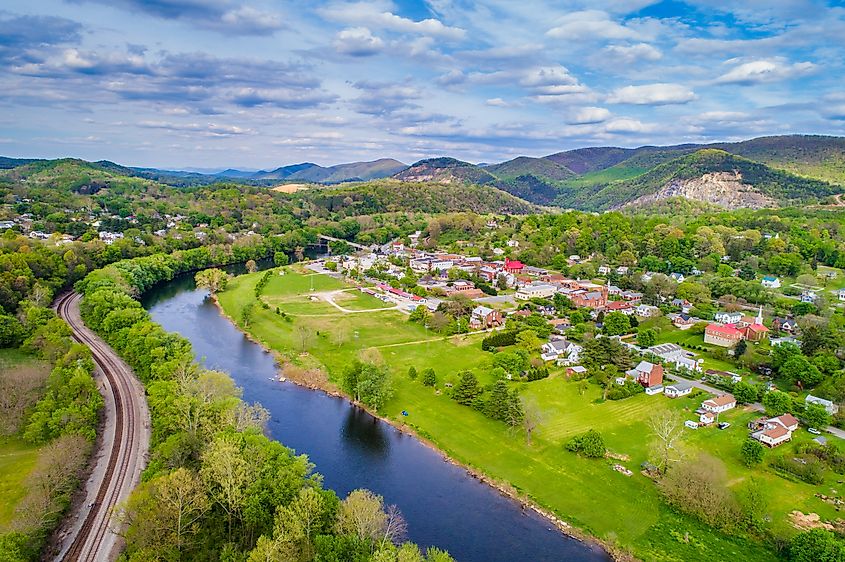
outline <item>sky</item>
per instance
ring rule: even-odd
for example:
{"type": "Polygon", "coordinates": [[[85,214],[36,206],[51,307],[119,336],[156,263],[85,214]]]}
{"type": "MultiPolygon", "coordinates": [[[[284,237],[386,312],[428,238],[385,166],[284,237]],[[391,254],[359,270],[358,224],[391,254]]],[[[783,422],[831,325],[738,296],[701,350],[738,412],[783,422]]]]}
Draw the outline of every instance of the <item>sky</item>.
{"type": "Polygon", "coordinates": [[[388,157],[411,163],[422,158],[446,155],[472,162],[497,162],[520,155],[539,156],[583,146],[634,146],[736,140],[783,133],[845,135],[845,2],[813,0],[619,0],[604,2],[581,0],[337,0],[5,0],[0,7],[0,155],[20,157],[73,157],[171,169],[265,169],[305,161],[326,165],[388,157]]]}

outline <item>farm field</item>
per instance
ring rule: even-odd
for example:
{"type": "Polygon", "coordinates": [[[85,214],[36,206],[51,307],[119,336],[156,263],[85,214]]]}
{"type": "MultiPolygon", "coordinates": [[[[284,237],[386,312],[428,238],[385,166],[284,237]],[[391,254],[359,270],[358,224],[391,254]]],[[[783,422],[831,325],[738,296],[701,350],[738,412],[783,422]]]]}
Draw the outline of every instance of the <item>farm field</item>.
{"type": "MultiPolygon", "coordinates": [[[[569,381],[557,370],[546,380],[516,383],[524,397],[536,401],[543,413],[543,421],[528,445],[523,434],[451,400],[444,391],[446,382],[456,382],[459,370],[473,369],[482,385],[492,383],[491,354],[480,350],[481,334],[446,338],[433,335],[395,309],[347,314],[321,300],[310,300],[312,281],[316,292],[343,290],[344,282],[322,275],[307,275],[287,267],[285,276],[273,274],[261,296],[273,309],[257,309],[247,330],[269,347],[304,367],[323,367],[331,381],[338,382],[344,366],[364,352],[380,357],[391,370],[395,395],[381,412],[399,425],[406,424],[457,461],[471,467],[516,490],[590,534],[623,547],[643,559],[677,560],[708,559],[775,560],[776,553],[759,543],[725,535],[665,507],[652,481],[640,473],[640,465],[648,459],[649,436],[648,417],[661,410],[678,410],[685,419],[696,419],[694,412],[706,394],[674,400],[641,394],[621,401],[601,401],[601,391],[596,385],[569,381]],[[565,450],[563,446],[572,436],[594,428],[602,434],[609,450],[625,460],[586,459],[565,450]],[[419,371],[431,367],[438,373],[436,390],[406,376],[411,365],[419,371]],[[634,472],[628,477],[612,469],[617,462],[634,472]],[[313,332],[313,338],[304,345],[300,334],[304,328],[313,332]],[[275,306],[289,316],[276,315],[275,306]]],[[[726,465],[730,486],[737,490],[752,477],[760,481],[774,528],[783,534],[794,532],[787,515],[794,509],[817,513],[824,519],[838,518],[834,507],[813,496],[817,493],[833,495],[838,483],[830,474],[819,487],[787,479],[764,467],[747,469],[740,459],[740,448],[748,434],[745,424],[759,414],[737,408],[721,416],[733,425],[724,432],[712,427],[685,431],[685,449],[691,457],[703,452],[718,458],[726,465]]],[[[238,319],[241,308],[254,300],[254,289],[261,273],[236,277],[217,298],[230,317],[238,319]]],[[[365,294],[355,293],[357,305],[369,310],[385,303],[365,294]]],[[[705,368],[727,369],[728,363],[705,357],[705,368]]],[[[796,441],[809,440],[811,436],[802,428],[795,435],[796,441]]],[[[789,444],[765,455],[784,454],[789,444]]]]}

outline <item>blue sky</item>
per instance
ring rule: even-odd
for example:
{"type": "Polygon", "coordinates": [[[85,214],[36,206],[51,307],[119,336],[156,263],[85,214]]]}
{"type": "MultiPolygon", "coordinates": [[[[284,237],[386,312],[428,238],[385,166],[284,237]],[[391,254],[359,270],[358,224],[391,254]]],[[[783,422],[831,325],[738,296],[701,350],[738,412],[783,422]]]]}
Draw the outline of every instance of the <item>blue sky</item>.
{"type": "Polygon", "coordinates": [[[521,154],[538,156],[581,146],[663,144],[732,140],[789,132],[845,135],[845,4],[810,0],[688,1],[486,0],[267,1],[233,0],[6,0],[0,10],[0,155],[110,159],[124,164],[178,168],[264,168],[308,160],[324,165],[390,156],[409,163],[425,157],[449,155],[474,162],[504,160],[521,154]]]}

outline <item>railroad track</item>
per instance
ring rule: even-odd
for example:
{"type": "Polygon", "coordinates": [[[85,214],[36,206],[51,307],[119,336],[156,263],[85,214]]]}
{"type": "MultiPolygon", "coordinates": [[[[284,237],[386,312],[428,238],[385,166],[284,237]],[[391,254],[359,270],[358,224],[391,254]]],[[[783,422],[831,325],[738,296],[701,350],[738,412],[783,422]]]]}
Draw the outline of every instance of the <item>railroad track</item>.
{"type": "Polygon", "coordinates": [[[120,524],[115,518],[115,507],[126,499],[139,478],[144,465],[149,442],[147,411],[142,387],[130,369],[106,343],[84,325],[79,312],[79,294],[69,293],[58,298],[56,302],[57,314],[69,324],[77,341],[89,347],[102,375],[103,392],[106,404],[106,420],[98,462],[92,473],[85,504],[80,506],[76,521],[57,559],[65,562],[114,560],[122,545],[118,533],[120,524]]]}

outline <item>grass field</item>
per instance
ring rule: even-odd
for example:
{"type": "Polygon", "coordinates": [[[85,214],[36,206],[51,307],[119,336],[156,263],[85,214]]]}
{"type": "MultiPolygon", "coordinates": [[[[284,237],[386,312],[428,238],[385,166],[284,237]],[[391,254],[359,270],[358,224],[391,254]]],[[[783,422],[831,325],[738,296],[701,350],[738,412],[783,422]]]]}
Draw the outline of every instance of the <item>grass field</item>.
{"type": "MultiPolygon", "coordinates": [[[[39,449],[35,446],[15,437],[0,437],[0,532],[5,530],[13,518],[16,506],[26,493],[24,482],[36,463],[39,449]]],[[[27,363],[38,363],[31,356],[16,349],[0,349],[0,378],[9,370],[18,368],[27,363]]]]}
{"type": "MultiPolygon", "coordinates": [[[[661,409],[677,409],[691,420],[703,396],[672,400],[663,397],[639,395],[625,400],[602,402],[599,387],[568,381],[559,374],[531,383],[517,383],[523,395],[538,402],[545,418],[529,447],[522,436],[406,376],[408,367],[436,369],[439,389],[461,369],[473,368],[483,383],[490,383],[491,354],[480,351],[480,335],[445,338],[434,336],[396,310],[346,314],[336,309],[325,311],[323,302],[308,301],[312,276],[291,273],[274,276],[265,289],[263,297],[294,317],[289,322],[270,310],[258,311],[249,330],[265,344],[306,365],[322,365],[336,381],[343,367],[363,349],[375,346],[394,375],[395,396],[382,412],[400,424],[406,423],[455,459],[508,484],[575,525],[600,538],[617,543],[645,560],[775,560],[775,553],[763,544],[722,534],[665,507],[652,482],[639,473],[640,464],[647,459],[649,439],[648,417],[661,409]],[[629,457],[620,463],[635,472],[630,478],[611,469],[616,461],[584,459],[566,451],[563,445],[569,437],[592,428],[600,430],[610,450],[629,457]],[[305,325],[316,333],[306,355],[299,355],[296,334],[298,325],[305,325]]],[[[703,450],[725,462],[732,486],[739,486],[752,475],[762,480],[772,516],[772,526],[782,535],[792,532],[786,516],[793,509],[817,513],[824,519],[836,519],[836,509],[813,496],[816,492],[834,495],[835,478],[817,487],[785,479],[764,468],[748,469],[740,462],[739,448],[748,435],[744,424],[755,414],[738,410],[722,415],[734,425],[724,432],[713,428],[686,431],[686,444],[692,455],[703,450]]],[[[240,308],[253,299],[253,289],[260,274],[238,276],[218,298],[224,309],[237,319],[240,308]]],[[[343,282],[320,275],[312,282],[323,291],[343,288],[343,282]]],[[[359,293],[360,306],[372,309],[378,300],[359,293]]],[[[795,439],[810,439],[805,430],[798,431],[795,439]]],[[[708,368],[726,368],[713,359],[708,368]]],[[[783,453],[784,447],[767,455],[783,453]]]]}

